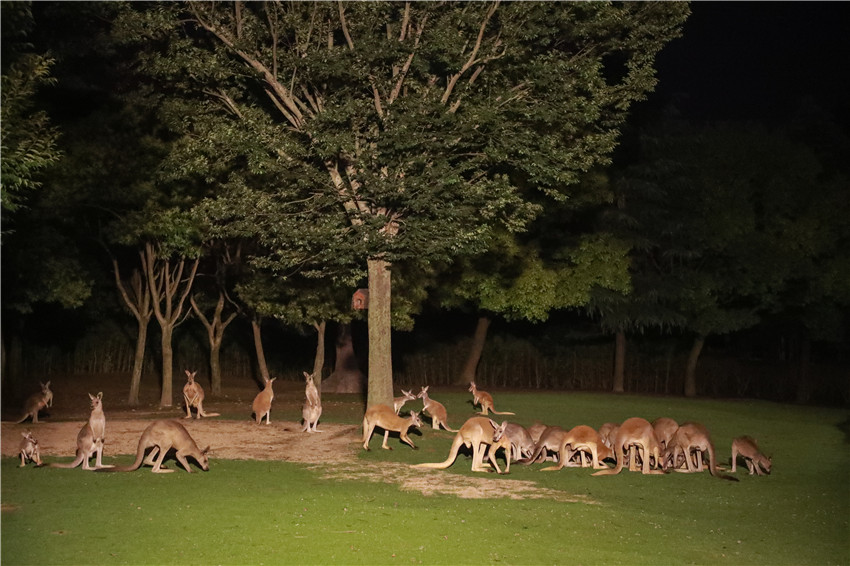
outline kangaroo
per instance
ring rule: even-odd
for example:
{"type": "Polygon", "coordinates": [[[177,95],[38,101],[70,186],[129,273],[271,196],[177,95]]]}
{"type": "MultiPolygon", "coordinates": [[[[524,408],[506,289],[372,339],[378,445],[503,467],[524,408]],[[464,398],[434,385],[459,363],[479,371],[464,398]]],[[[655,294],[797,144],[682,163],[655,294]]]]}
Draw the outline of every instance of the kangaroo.
{"type": "Polygon", "coordinates": [[[527,430],[534,444],[537,444],[544,431],[548,428],[548,426],[538,421],[533,424],[527,428],[527,430]]]}
{"type": "Polygon", "coordinates": [[[598,432],[603,441],[604,444],[610,448],[612,448],[617,431],[620,425],[615,423],[606,422],[599,428],[598,432]]]}
{"type": "MultiPolygon", "coordinates": [[[[712,476],[732,481],[738,481],[737,478],[719,473],[716,466],[716,453],[707,428],[699,423],[689,422],[681,425],[676,432],[670,445],[676,444],[683,453],[687,467],[689,473],[702,471],[702,453],[707,451],[709,458],[709,471],[712,476]],[[695,450],[699,464],[694,464],[691,454],[695,450]]],[[[674,468],[676,463],[675,451],[673,456],[674,468]]]]}
{"type": "Polygon", "coordinates": [[[387,445],[388,436],[390,431],[399,432],[400,436],[400,440],[406,443],[414,449],[418,449],[407,435],[407,430],[412,426],[421,427],[422,423],[417,412],[411,411],[408,418],[399,417],[389,406],[381,404],[370,406],[364,415],[363,424],[363,446],[366,451],[370,450],[368,445],[375,427],[378,426],[384,430],[384,438],[381,448],[392,450],[392,447],[387,445]]]}
{"type": "Polygon", "coordinates": [[[105,429],[106,421],[102,406],[102,391],[96,396],[89,394],[92,410],[89,420],[81,429],[77,436],[76,443],[77,447],[75,460],[69,463],[51,463],[49,467],[60,468],[74,468],[82,463],[82,469],[87,470],[106,468],[111,468],[112,466],[102,464],[102,455],[105,437],[105,429]],[[96,463],[94,468],[90,468],[89,461],[92,456],[96,457],[96,463]]]}
{"type": "Polygon", "coordinates": [[[306,399],[302,409],[302,416],[304,423],[303,432],[323,432],[317,430],[317,425],[322,412],[321,402],[318,390],[315,384],[313,375],[303,372],[306,381],[305,392],[306,399]]]}
{"type": "Polygon", "coordinates": [[[412,390],[410,391],[406,391],[402,390],[402,397],[394,397],[394,410],[397,415],[405,403],[410,400],[415,400],[417,397],[412,394],[412,390]]]}
{"type": "Polygon", "coordinates": [[[118,472],[128,472],[137,470],[143,465],[152,465],[152,473],[170,473],[175,470],[166,468],[162,465],[164,458],[171,449],[175,450],[177,459],[187,472],[193,473],[187,458],[192,457],[204,472],[209,470],[209,462],[207,454],[210,447],[200,450],[194,440],[186,429],[180,422],[173,420],[158,420],[149,425],[142,434],[139,441],[134,463],[128,466],[114,467],[101,471],[118,472]],[[148,449],[152,449],[146,459],[144,454],[148,449]]]}
{"type": "Polygon", "coordinates": [[[736,473],[736,461],[739,456],[744,459],[749,471],[749,475],[758,474],[756,475],[770,474],[772,463],[771,459],[765,456],[759,449],[756,440],[749,436],[743,436],[734,439],[732,445],[732,463],[731,472],[736,473]]]}
{"type": "Polygon", "coordinates": [[[203,389],[195,380],[196,372],[191,372],[184,370],[187,377],[187,382],[183,388],[183,394],[186,411],[186,419],[192,418],[191,409],[194,406],[197,410],[197,418],[219,416],[219,413],[206,413],[203,408],[202,404],[205,397],[203,389]]]}
{"type": "Polygon", "coordinates": [[[535,463],[539,462],[546,461],[549,451],[558,451],[566,432],[562,427],[556,426],[549,426],[544,430],[535,446],[531,456],[518,461],[518,463],[525,464],[535,463]]]}
{"type": "Polygon", "coordinates": [[[434,400],[429,398],[428,393],[429,386],[423,386],[417,397],[423,399],[423,412],[427,412],[431,416],[432,422],[432,428],[436,430],[442,425],[445,430],[456,433],[459,431],[449,428],[447,424],[447,411],[444,405],[434,400]]]}
{"type": "Polygon", "coordinates": [[[510,412],[499,412],[494,409],[493,397],[485,391],[477,389],[475,382],[470,382],[470,386],[469,390],[473,395],[473,406],[480,404],[482,410],[479,414],[487,416],[488,410],[493,413],[499,415],[513,415],[516,413],[510,412]]]}
{"type": "Polygon", "coordinates": [[[438,463],[429,463],[415,464],[413,468],[445,469],[451,466],[455,461],[461,445],[473,450],[472,472],[491,472],[490,468],[483,463],[486,447],[489,446],[488,459],[497,473],[502,473],[496,461],[495,454],[498,447],[505,448],[506,456],[506,473],[508,473],[510,464],[510,441],[501,430],[502,435],[498,441],[494,440],[495,435],[499,433],[500,426],[488,418],[479,416],[468,419],[461,427],[455,437],[448,457],[445,461],[438,463]]]}
{"type": "Polygon", "coordinates": [[[24,408],[24,415],[15,424],[19,424],[25,421],[28,417],[32,417],[32,423],[38,423],[38,412],[46,407],[51,407],[53,400],[53,393],[50,389],[50,380],[45,383],[40,383],[41,391],[33,394],[25,401],[24,408]]]}
{"type": "Polygon", "coordinates": [[[20,453],[21,465],[18,467],[25,467],[27,462],[31,461],[35,462],[37,468],[43,466],[40,456],[38,442],[30,431],[20,433],[23,438],[20,443],[20,453]]]}
{"type": "Polygon", "coordinates": [[[273,382],[278,378],[265,379],[264,377],[265,385],[263,390],[257,394],[252,404],[252,408],[257,424],[261,423],[263,417],[265,416],[267,425],[270,424],[270,410],[272,401],[274,397],[272,386],[273,382]]]}
{"type": "MultiPolygon", "coordinates": [[[[625,452],[626,448],[633,448],[637,446],[643,451],[642,458],[642,474],[663,474],[663,470],[650,470],[650,461],[654,456],[657,466],[660,462],[660,447],[652,425],[644,419],[637,417],[633,417],[623,422],[618,429],[612,448],[616,462],[615,468],[601,470],[591,475],[595,476],[612,475],[618,475],[623,469],[626,457],[625,452]]],[[[629,469],[635,472],[637,459],[633,449],[629,464],[629,469]]]]}
{"type": "MultiPolygon", "coordinates": [[[[505,422],[502,433],[509,439],[511,448],[509,452],[506,452],[511,459],[517,461],[533,454],[535,446],[535,444],[529,432],[523,427],[517,423],[505,422]]],[[[502,435],[498,434],[493,436],[495,441],[499,441],[502,435]]]]}
{"type": "Polygon", "coordinates": [[[660,417],[651,422],[662,450],[666,450],[679,427],[678,423],[672,419],[664,417],[660,417]]]}
{"type": "Polygon", "coordinates": [[[579,425],[566,432],[562,440],[559,449],[558,465],[544,468],[540,471],[556,471],[566,467],[571,467],[570,460],[576,452],[582,451],[582,467],[585,467],[584,462],[583,451],[589,451],[591,455],[591,462],[594,469],[608,469],[600,460],[614,457],[613,451],[605,445],[599,433],[590,426],[579,425]]]}

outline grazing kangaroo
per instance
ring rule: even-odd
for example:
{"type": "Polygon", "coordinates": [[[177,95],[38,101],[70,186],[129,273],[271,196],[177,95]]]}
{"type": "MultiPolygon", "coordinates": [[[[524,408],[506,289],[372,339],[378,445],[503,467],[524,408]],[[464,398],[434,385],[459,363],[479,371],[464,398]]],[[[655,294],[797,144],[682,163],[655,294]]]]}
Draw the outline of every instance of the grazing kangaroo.
{"type": "Polygon", "coordinates": [[[219,413],[206,413],[203,408],[202,404],[205,397],[203,389],[195,380],[196,372],[191,372],[184,370],[187,377],[187,382],[183,388],[183,393],[187,419],[192,418],[191,408],[195,407],[197,411],[197,418],[219,416],[219,413]]]}
{"type": "Polygon", "coordinates": [[[759,449],[756,440],[749,436],[743,436],[734,439],[732,445],[732,463],[731,472],[736,473],[736,461],[739,456],[744,459],[749,471],[749,475],[758,474],[756,475],[770,474],[772,463],[771,459],[765,456],[759,449]]]}
{"type": "Polygon", "coordinates": [[[45,383],[40,383],[41,391],[33,394],[24,402],[24,414],[15,424],[19,424],[26,420],[28,417],[32,417],[32,423],[38,423],[38,412],[44,408],[52,406],[53,398],[53,393],[50,389],[50,380],[45,383]]]}
{"type": "Polygon", "coordinates": [[[25,467],[28,461],[34,461],[37,467],[43,466],[40,456],[38,442],[30,431],[20,433],[23,438],[20,444],[20,451],[21,465],[18,467],[25,467]]]}
{"type": "Polygon", "coordinates": [[[527,430],[532,439],[533,443],[536,444],[540,439],[543,433],[548,427],[548,426],[538,421],[534,422],[527,430]]]}
{"type": "Polygon", "coordinates": [[[370,450],[368,443],[376,426],[382,428],[385,432],[381,448],[392,450],[387,444],[389,432],[399,432],[400,436],[400,440],[410,445],[413,449],[418,449],[407,435],[407,430],[412,426],[421,427],[422,423],[417,412],[411,411],[409,417],[403,418],[397,415],[389,406],[381,404],[370,406],[364,415],[363,424],[363,446],[366,451],[370,450]]]}
{"type": "Polygon", "coordinates": [[[425,463],[414,465],[413,468],[444,469],[449,467],[455,462],[459,450],[462,445],[473,450],[472,472],[488,472],[492,471],[490,467],[486,466],[483,462],[485,451],[489,445],[488,459],[497,473],[502,473],[495,459],[496,450],[500,447],[505,448],[506,464],[505,474],[509,472],[510,460],[510,441],[504,434],[504,428],[486,417],[471,417],[461,427],[455,437],[447,459],[439,463],[425,463]],[[500,440],[494,440],[495,436],[500,433],[499,428],[502,428],[500,440]]]}
{"type": "Polygon", "coordinates": [[[415,400],[417,397],[412,394],[412,390],[410,391],[406,391],[402,390],[402,397],[394,397],[394,410],[397,415],[404,404],[408,401],[415,400]]]}
{"type": "Polygon", "coordinates": [[[82,469],[87,470],[106,468],[111,468],[112,466],[102,464],[102,455],[105,437],[105,427],[106,421],[102,406],[102,391],[96,397],[89,394],[92,410],[89,420],[81,429],[77,436],[76,443],[77,447],[75,460],[67,464],[51,463],[49,467],[60,468],[74,468],[82,463],[82,469]],[[96,463],[94,468],[90,468],[89,461],[92,456],[96,457],[96,463]]]}
{"type": "Polygon", "coordinates": [[[278,378],[265,379],[264,377],[265,386],[263,390],[257,394],[252,404],[252,408],[257,424],[261,423],[263,416],[266,416],[266,425],[270,424],[270,410],[272,401],[274,397],[272,386],[273,382],[278,378]]]}
{"type": "Polygon", "coordinates": [[[559,449],[558,465],[544,468],[540,471],[556,471],[566,467],[573,467],[569,462],[576,452],[582,452],[582,467],[585,467],[583,452],[588,450],[591,455],[591,464],[594,469],[608,469],[600,460],[614,457],[613,451],[605,445],[599,433],[590,426],[579,425],[566,432],[562,440],[559,449]]]}
{"type": "Polygon", "coordinates": [[[683,451],[688,473],[702,472],[702,453],[707,451],[709,458],[709,471],[712,476],[732,481],[738,481],[737,478],[719,473],[716,467],[716,451],[707,428],[700,423],[690,422],[680,425],[670,445],[674,445],[673,458],[674,468],[676,463],[676,454],[679,450],[683,451]],[[697,464],[692,461],[691,452],[696,452],[697,464]]]}
{"type": "Polygon", "coordinates": [[[612,448],[616,435],[618,429],[620,425],[616,423],[606,422],[599,428],[598,433],[607,447],[612,448]]]}
{"type": "Polygon", "coordinates": [[[662,450],[666,450],[679,427],[678,423],[674,420],[666,417],[660,417],[651,422],[662,450]]]}
{"type": "Polygon", "coordinates": [[[480,405],[482,410],[479,414],[487,416],[488,410],[493,413],[499,415],[513,415],[516,413],[510,412],[499,412],[494,409],[494,404],[492,395],[491,395],[485,391],[477,389],[475,382],[470,382],[470,386],[469,390],[473,395],[473,405],[480,405]]]}
{"type": "Polygon", "coordinates": [[[549,426],[544,430],[535,446],[531,456],[518,461],[518,463],[524,464],[528,464],[546,461],[549,451],[556,452],[559,450],[563,439],[567,432],[561,426],[549,426]]]}
{"type": "Polygon", "coordinates": [[[436,430],[442,425],[445,430],[456,433],[459,430],[451,429],[447,424],[447,411],[444,405],[434,400],[429,398],[428,393],[429,386],[423,386],[417,397],[423,399],[423,412],[427,412],[431,416],[432,422],[432,428],[436,430]]]}
{"type": "MultiPolygon", "coordinates": [[[[618,429],[612,448],[616,462],[615,468],[602,470],[594,473],[593,476],[616,475],[622,471],[625,463],[625,450],[637,446],[643,451],[642,458],[642,474],[663,474],[663,470],[650,470],[650,461],[654,456],[657,466],[660,462],[660,447],[652,425],[644,419],[637,417],[633,417],[623,422],[618,429]]],[[[635,472],[637,458],[632,449],[629,465],[629,469],[635,472]]]]}
{"type": "Polygon", "coordinates": [[[170,473],[175,470],[162,467],[163,461],[169,451],[173,449],[177,459],[187,472],[193,473],[187,458],[192,457],[204,472],[209,470],[209,462],[207,454],[210,449],[208,445],[204,450],[200,450],[194,440],[186,429],[180,422],[173,420],[159,420],[149,425],[141,435],[138,445],[134,463],[128,466],[110,468],[101,471],[118,472],[126,472],[135,471],[143,465],[152,465],[152,473],[170,473]],[[146,459],[145,453],[148,449],[152,449],[146,459]]]}
{"type": "MultiPolygon", "coordinates": [[[[515,462],[521,459],[532,455],[534,451],[535,443],[527,429],[516,423],[506,422],[502,433],[509,439],[511,447],[509,455],[515,462]]],[[[500,435],[494,435],[494,440],[500,440],[500,435]]]]}
{"type": "Polygon", "coordinates": [[[306,399],[302,409],[302,416],[304,423],[303,432],[323,432],[317,430],[317,425],[322,412],[321,402],[318,390],[315,384],[313,375],[303,372],[306,381],[305,392],[306,399]]]}

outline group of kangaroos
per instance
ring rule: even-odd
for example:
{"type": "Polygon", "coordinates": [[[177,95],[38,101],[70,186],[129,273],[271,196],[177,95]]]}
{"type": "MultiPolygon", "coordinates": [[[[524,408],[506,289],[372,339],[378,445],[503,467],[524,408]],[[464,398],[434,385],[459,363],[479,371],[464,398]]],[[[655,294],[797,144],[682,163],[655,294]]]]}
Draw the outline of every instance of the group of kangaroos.
{"type": "MultiPolygon", "coordinates": [[[[456,434],[447,459],[442,462],[415,464],[415,468],[446,469],[454,463],[462,445],[472,451],[472,472],[509,473],[511,462],[527,464],[552,460],[557,463],[541,471],[553,471],[568,467],[592,467],[598,471],[592,475],[617,475],[625,468],[645,474],[663,474],[669,471],[700,472],[704,470],[703,453],[708,454],[708,469],[712,476],[737,481],[734,477],[720,473],[714,445],[706,426],[692,422],[680,424],[670,418],[659,418],[651,422],[639,417],[631,418],[620,424],[606,423],[598,430],[584,424],[568,429],[538,423],[527,428],[512,422],[497,423],[486,415],[515,415],[495,410],[493,397],[471,382],[472,404],[481,410],[456,430],[449,427],[447,410],[444,405],[429,397],[429,387],[424,385],[418,395],[402,390],[402,396],[394,399],[393,407],[381,404],[369,406],[363,418],[363,448],[369,451],[369,441],[376,427],[384,431],[382,449],[393,449],[387,443],[390,432],[397,432],[401,441],[416,449],[407,432],[410,428],[423,426],[419,413],[411,410],[406,418],[398,415],[406,401],[423,400],[422,412],[430,416],[433,430],[441,428],[456,434]],[[500,469],[495,456],[499,448],[504,450],[505,472],[500,469]],[[613,460],[615,465],[610,469],[603,460],[613,460]]],[[[139,439],[134,463],[125,467],[102,464],[106,422],[100,393],[96,396],[89,394],[92,413],[77,435],[75,460],[67,463],[50,463],[51,468],[74,468],[81,465],[84,470],[123,472],[135,471],[143,465],[150,466],[155,474],[175,471],[162,465],[165,458],[171,452],[187,472],[193,472],[188,459],[193,459],[203,471],[209,471],[208,446],[202,451],[184,426],[176,420],[156,420],[146,428],[139,439]]],[[[770,474],[772,461],[763,454],[753,438],[741,435],[732,442],[731,472],[735,473],[738,457],[743,460],[751,474],[770,474]]],[[[303,432],[315,433],[322,413],[320,396],[312,375],[305,372],[305,401],[302,408],[303,432]]],[[[203,410],[204,390],[195,380],[196,373],[186,370],[187,382],[183,389],[185,418],[194,418],[220,416],[203,410]]],[[[252,409],[257,424],[269,424],[275,377],[271,378],[253,400],[252,409]]],[[[53,396],[49,381],[26,401],[24,414],[17,422],[31,418],[37,424],[39,410],[52,406],[53,396]]],[[[20,448],[21,468],[31,461],[42,467],[37,439],[28,431],[23,433],[20,448]]]]}

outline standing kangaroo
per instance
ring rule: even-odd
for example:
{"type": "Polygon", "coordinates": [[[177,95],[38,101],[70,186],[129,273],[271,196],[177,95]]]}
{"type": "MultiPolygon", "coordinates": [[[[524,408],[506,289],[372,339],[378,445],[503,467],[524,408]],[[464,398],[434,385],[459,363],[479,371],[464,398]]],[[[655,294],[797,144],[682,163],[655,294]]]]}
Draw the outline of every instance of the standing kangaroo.
{"type": "MultiPolygon", "coordinates": [[[[632,449],[637,445],[642,452],[642,474],[663,474],[663,470],[650,470],[650,459],[655,458],[656,463],[660,463],[660,447],[652,425],[644,419],[639,417],[633,417],[623,422],[617,430],[614,442],[612,447],[616,461],[616,466],[612,469],[605,469],[594,473],[593,476],[616,475],[622,471],[626,460],[625,450],[628,448],[632,449]]],[[[635,471],[637,457],[631,449],[630,470],[635,471]]]]}
{"type": "Polygon", "coordinates": [[[497,473],[502,473],[496,461],[495,454],[499,446],[505,448],[507,466],[506,474],[509,470],[510,460],[510,441],[504,434],[504,428],[488,418],[479,416],[468,419],[461,427],[455,437],[447,459],[439,463],[423,463],[414,465],[413,468],[438,469],[447,469],[455,462],[461,445],[473,450],[472,472],[491,472],[490,468],[483,463],[485,452],[489,445],[488,459],[497,473]],[[496,441],[493,439],[502,427],[500,440],[496,441]]]}
{"type": "Polygon", "coordinates": [[[590,426],[578,425],[570,430],[563,436],[559,450],[558,465],[544,468],[540,471],[556,471],[566,467],[571,467],[570,461],[576,452],[581,452],[582,466],[584,468],[584,452],[589,451],[591,455],[591,462],[594,469],[607,469],[605,465],[600,462],[604,459],[614,457],[613,451],[604,444],[603,440],[597,431],[590,426]]]}
{"type": "Polygon", "coordinates": [[[516,413],[510,412],[499,412],[494,409],[493,397],[488,392],[477,389],[475,382],[470,382],[470,386],[469,390],[473,395],[473,406],[480,404],[482,410],[479,414],[487,416],[488,410],[493,413],[499,415],[513,415],[516,413]]]}
{"type": "Polygon", "coordinates": [[[302,409],[302,416],[304,423],[303,432],[323,432],[317,430],[317,424],[322,413],[322,409],[320,397],[318,390],[315,384],[313,375],[303,372],[306,381],[305,392],[306,399],[302,409]]]}
{"type": "Polygon", "coordinates": [[[675,456],[680,450],[684,455],[685,462],[689,473],[702,471],[702,452],[708,452],[709,460],[709,471],[712,476],[732,481],[738,481],[737,478],[719,473],[716,467],[716,451],[707,428],[700,423],[688,422],[679,426],[670,445],[673,449],[673,458],[674,468],[677,461],[675,456]],[[695,464],[691,455],[693,451],[698,462],[695,464]]]}
{"type": "Polygon", "coordinates": [[[412,389],[411,391],[406,391],[402,390],[402,397],[395,397],[393,401],[395,414],[398,414],[404,404],[408,401],[417,399],[412,393],[412,389]]]}
{"type": "Polygon", "coordinates": [[[202,404],[205,397],[203,389],[195,380],[196,372],[191,372],[184,370],[187,377],[187,382],[183,388],[183,393],[187,419],[192,418],[191,409],[194,406],[197,410],[197,418],[219,416],[219,413],[206,413],[203,408],[202,404]]]}
{"type": "Polygon", "coordinates": [[[162,463],[168,452],[172,449],[176,451],[175,455],[180,464],[191,474],[192,470],[188,462],[187,457],[195,459],[203,471],[209,471],[209,463],[207,454],[210,446],[201,451],[186,429],[180,422],[172,420],[159,420],[149,425],[142,434],[139,441],[134,463],[128,466],[116,467],[103,471],[126,472],[135,471],[143,464],[152,466],[152,473],[169,473],[175,470],[162,467],[162,463]],[[152,449],[147,458],[145,458],[145,453],[148,449],[152,449]]]}
{"type": "Polygon", "coordinates": [[[111,468],[112,466],[102,464],[102,455],[105,437],[105,427],[106,421],[102,406],[102,391],[96,396],[89,394],[92,410],[89,420],[81,429],[77,436],[76,443],[77,447],[75,461],[65,464],[51,463],[49,467],[60,468],[74,468],[82,463],[82,469],[87,470],[106,468],[111,468]],[[89,461],[92,456],[96,456],[96,463],[94,468],[90,468],[89,461]]]}
{"type": "Polygon", "coordinates": [[[252,404],[252,408],[257,424],[260,424],[264,415],[266,418],[266,425],[270,424],[270,410],[272,401],[274,397],[272,386],[273,382],[278,378],[265,379],[264,377],[265,385],[263,390],[257,394],[252,404]]]}
{"type": "Polygon", "coordinates": [[[25,467],[28,461],[34,461],[37,467],[43,466],[40,456],[38,442],[33,436],[31,431],[21,433],[23,438],[20,443],[19,449],[21,461],[21,465],[18,467],[25,467]]]}
{"type": "Polygon", "coordinates": [[[32,423],[38,423],[38,412],[44,408],[52,406],[53,398],[53,393],[50,389],[50,380],[45,383],[40,383],[41,391],[33,394],[25,401],[24,408],[24,414],[15,424],[23,423],[28,417],[32,417],[32,423]]]}
{"type": "Polygon", "coordinates": [[[445,430],[456,433],[459,430],[449,428],[447,424],[447,411],[444,405],[434,400],[429,398],[428,393],[429,386],[423,386],[417,397],[423,399],[423,412],[427,412],[432,417],[432,428],[436,430],[442,425],[445,430]]]}
{"type": "Polygon", "coordinates": [[[368,445],[374,430],[376,426],[381,428],[385,431],[382,446],[383,449],[393,450],[387,444],[388,436],[390,431],[399,432],[400,436],[400,440],[406,443],[414,449],[418,449],[407,435],[407,430],[412,426],[421,427],[422,423],[417,412],[411,411],[408,418],[403,418],[397,415],[389,406],[381,404],[377,404],[368,408],[364,416],[363,423],[363,448],[368,451],[370,449],[368,445]]]}
{"type": "Polygon", "coordinates": [[[734,439],[732,445],[732,461],[731,472],[736,473],[736,463],[739,456],[744,459],[749,471],[749,475],[758,474],[756,475],[770,474],[772,463],[771,459],[765,456],[759,449],[756,440],[749,436],[743,436],[734,439]]]}

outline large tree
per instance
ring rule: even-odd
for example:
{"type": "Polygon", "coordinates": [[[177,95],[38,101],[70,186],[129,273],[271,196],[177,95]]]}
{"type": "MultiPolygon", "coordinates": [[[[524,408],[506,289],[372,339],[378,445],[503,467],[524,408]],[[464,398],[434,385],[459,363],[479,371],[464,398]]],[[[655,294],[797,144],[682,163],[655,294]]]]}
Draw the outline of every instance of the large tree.
{"type": "Polygon", "coordinates": [[[391,402],[390,307],[392,265],[411,260],[431,262],[485,249],[493,226],[500,224],[520,230],[537,209],[524,199],[519,184],[559,199],[591,167],[608,159],[630,104],[654,87],[654,56],[678,31],[689,10],[686,3],[383,3],[188,3],[132,4],[119,29],[123,36],[147,47],[141,56],[147,67],[183,95],[219,105],[215,115],[208,104],[182,118],[189,136],[199,112],[250,131],[262,158],[286,164],[302,180],[303,199],[319,193],[334,200],[348,228],[327,237],[343,236],[366,261],[369,281],[369,403],[391,402]]]}

